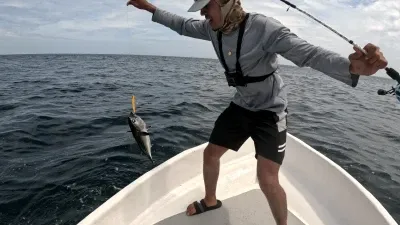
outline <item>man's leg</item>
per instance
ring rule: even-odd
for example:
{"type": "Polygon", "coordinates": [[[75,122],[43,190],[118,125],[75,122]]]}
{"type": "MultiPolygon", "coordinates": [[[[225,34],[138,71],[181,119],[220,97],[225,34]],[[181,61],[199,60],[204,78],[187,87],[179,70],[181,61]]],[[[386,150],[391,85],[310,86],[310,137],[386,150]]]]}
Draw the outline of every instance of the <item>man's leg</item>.
{"type": "Polygon", "coordinates": [[[277,163],[258,155],[257,170],[257,174],[260,187],[267,199],[277,225],[287,225],[287,205],[286,194],[284,190],[280,184],[278,174],[281,165],[277,163]]]}
{"type": "MultiPolygon", "coordinates": [[[[229,149],[216,145],[210,143],[205,149],[203,155],[203,173],[205,188],[205,196],[204,200],[207,206],[213,206],[217,204],[216,191],[217,183],[219,174],[220,166],[220,159],[222,155],[229,149]]],[[[192,203],[187,208],[187,215],[192,215],[197,211],[192,203]]]]}
{"type": "MultiPolygon", "coordinates": [[[[248,119],[242,108],[232,103],[225,109],[217,119],[213,130],[210,137],[208,146],[205,148],[203,156],[203,175],[205,187],[205,194],[204,201],[207,207],[213,206],[217,205],[216,190],[220,166],[220,159],[225,152],[229,149],[237,152],[250,135],[248,129],[248,119]]],[[[197,212],[192,202],[187,208],[187,215],[192,215],[197,212]]]]}
{"type": "Polygon", "coordinates": [[[287,120],[286,115],[287,111],[283,114],[278,116],[278,114],[267,111],[255,112],[251,136],[253,139],[255,144],[257,164],[257,176],[260,188],[266,197],[277,225],[287,225],[287,205],[286,194],[279,181],[279,171],[285,157],[287,130],[287,120]]]}
{"type": "Polygon", "coordinates": [[[205,188],[205,201],[208,206],[217,204],[216,191],[217,183],[219,175],[220,167],[220,159],[222,156],[228,149],[223,147],[212,144],[209,144],[209,147],[205,149],[203,157],[204,158],[203,167],[203,173],[205,188]]]}

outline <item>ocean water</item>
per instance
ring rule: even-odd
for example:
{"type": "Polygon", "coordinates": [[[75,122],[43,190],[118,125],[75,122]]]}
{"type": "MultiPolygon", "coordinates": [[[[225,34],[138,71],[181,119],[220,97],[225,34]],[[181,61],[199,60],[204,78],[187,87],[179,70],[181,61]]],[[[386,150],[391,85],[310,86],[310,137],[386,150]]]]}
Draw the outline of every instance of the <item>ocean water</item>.
{"type": "MultiPolygon", "coordinates": [[[[12,225],[75,224],[120,190],[154,166],[139,150],[129,131],[127,117],[131,109],[131,96],[135,95],[137,99],[137,112],[150,127],[154,161],[159,164],[189,148],[206,142],[218,115],[229,103],[235,91],[227,86],[218,60],[151,56],[105,55],[12,55],[0,57],[0,224],[12,225]]],[[[282,76],[289,90],[289,132],[298,137],[344,168],[381,201],[396,221],[400,221],[400,110],[394,97],[377,95],[378,88],[388,89],[396,83],[392,80],[376,77],[361,78],[358,88],[353,89],[309,68],[282,66],[282,76]]]]}

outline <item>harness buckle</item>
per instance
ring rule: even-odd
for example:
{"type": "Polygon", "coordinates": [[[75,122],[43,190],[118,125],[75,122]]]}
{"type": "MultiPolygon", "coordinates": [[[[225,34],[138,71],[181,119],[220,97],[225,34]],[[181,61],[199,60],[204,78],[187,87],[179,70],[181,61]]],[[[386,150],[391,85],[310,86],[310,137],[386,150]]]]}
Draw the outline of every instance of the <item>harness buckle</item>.
{"type": "Polygon", "coordinates": [[[230,72],[225,72],[225,75],[228,85],[233,87],[240,86],[246,86],[246,84],[242,73],[237,71],[234,71],[230,72]]]}

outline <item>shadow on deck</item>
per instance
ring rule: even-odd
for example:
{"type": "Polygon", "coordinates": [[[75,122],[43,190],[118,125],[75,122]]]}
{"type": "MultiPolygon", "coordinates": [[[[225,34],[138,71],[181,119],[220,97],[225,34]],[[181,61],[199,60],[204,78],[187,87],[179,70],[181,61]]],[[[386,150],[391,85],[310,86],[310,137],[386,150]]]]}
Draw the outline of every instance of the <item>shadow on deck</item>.
{"type": "MultiPolygon", "coordinates": [[[[230,198],[223,201],[223,205],[221,208],[190,217],[183,212],[165,219],[155,224],[157,225],[236,225],[265,224],[276,225],[272,215],[267,201],[260,189],[255,189],[230,198]]],[[[288,212],[288,224],[293,225],[303,225],[305,224],[290,212],[288,212]]]]}

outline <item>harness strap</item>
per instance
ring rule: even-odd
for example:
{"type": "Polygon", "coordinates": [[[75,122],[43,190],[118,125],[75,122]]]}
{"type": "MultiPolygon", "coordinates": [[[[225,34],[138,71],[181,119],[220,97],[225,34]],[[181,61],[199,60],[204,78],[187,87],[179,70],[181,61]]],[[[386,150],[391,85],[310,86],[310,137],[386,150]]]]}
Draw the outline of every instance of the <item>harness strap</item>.
{"type": "Polygon", "coordinates": [[[247,21],[249,17],[249,15],[247,12],[246,15],[244,19],[240,25],[240,29],[239,32],[237,45],[236,58],[236,70],[242,72],[241,70],[241,66],[240,65],[239,60],[241,49],[242,42],[245,29],[245,26],[247,21]]]}
{"type": "MultiPolygon", "coordinates": [[[[246,13],[246,15],[243,21],[241,22],[240,27],[237,45],[236,58],[236,70],[241,72],[241,67],[239,61],[241,46],[247,20],[249,17],[249,13],[246,13]]],[[[218,33],[218,39],[220,56],[222,61],[222,63],[226,71],[229,71],[228,67],[225,61],[224,56],[222,49],[222,33],[220,30],[218,33]]]]}
{"type": "Polygon", "coordinates": [[[224,56],[222,49],[222,33],[220,32],[218,32],[218,36],[219,48],[220,55],[222,62],[223,65],[225,69],[225,71],[229,71],[227,65],[225,61],[224,56]]]}
{"type": "Polygon", "coordinates": [[[269,77],[275,73],[275,72],[276,71],[272,72],[269,74],[264,75],[262,76],[252,77],[248,76],[244,76],[244,79],[245,83],[252,83],[264,81],[265,79],[269,77]]]}
{"type": "MultiPolygon", "coordinates": [[[[243,76],[239,60],[241,51],[241,47],[243,39],[245,28],[246,23],[249,17],[249,13],[246,13],[246,15],[243,21],[241,22],[238,37],[236,55],[236,71],[244,77],[242,77],[245,84],[250,83],[259,82],[264,80],[275,73],[275,71],[269,74],[261,76],[255,77],[243,76]]],[[[218,35],[218,40],[220,56],[223,66],[226,72],[230,71],[229,70],[225,60],[222,48],[222,32],[219,31],[217,35],[218,35]]]]}

